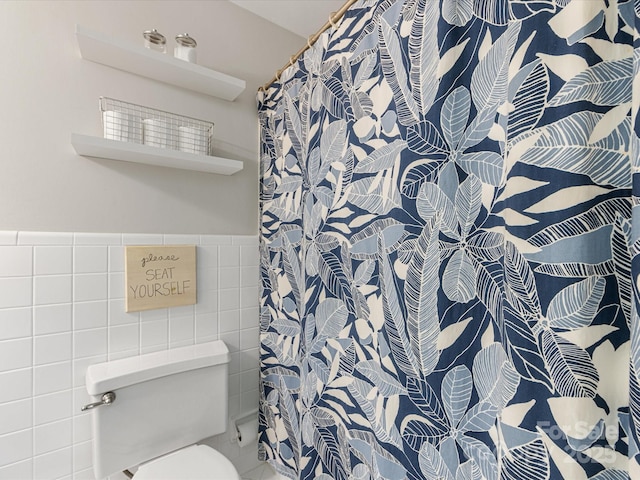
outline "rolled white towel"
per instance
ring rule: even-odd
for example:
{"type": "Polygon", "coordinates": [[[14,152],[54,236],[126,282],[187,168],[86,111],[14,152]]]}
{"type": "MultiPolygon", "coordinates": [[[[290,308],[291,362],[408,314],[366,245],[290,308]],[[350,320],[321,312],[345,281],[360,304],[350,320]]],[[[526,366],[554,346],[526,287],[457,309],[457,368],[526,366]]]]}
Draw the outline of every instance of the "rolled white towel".
{"type": "Polygon", "coordinates": [[[178,130],[178,150],[196,154],[207,155],[209,154],[208,141],[208,129],[195,127],[184,126],[180,126],[178,130]]]}
{"type": "Polygon", "coordinates": [[[135,115],[117,111],[108,110],[103,112],[103,132],[104,138],[114,140],[138,143],[142,143],[142,127],[141,118],[135,115]]]}
{"type": "Polygon", "coordinates": [[[164,120],[156,119],[143,119],[144,131],[144,144],[150,146],[165,148],[175,149],[177,137],[176,126],[171,123],[164,120]]]}

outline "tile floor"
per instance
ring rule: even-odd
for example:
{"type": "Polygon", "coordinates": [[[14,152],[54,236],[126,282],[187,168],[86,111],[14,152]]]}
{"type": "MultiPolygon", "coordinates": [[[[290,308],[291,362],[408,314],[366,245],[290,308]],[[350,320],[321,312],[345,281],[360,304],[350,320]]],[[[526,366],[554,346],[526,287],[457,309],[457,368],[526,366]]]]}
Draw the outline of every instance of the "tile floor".
{"type": "Polygon", "coordinates": [[[269,464],[265,463],[257,468],[243,474],[242,476],[242,480],[285,480],[283,477],[274,472],[273,468],[269,464]]]}

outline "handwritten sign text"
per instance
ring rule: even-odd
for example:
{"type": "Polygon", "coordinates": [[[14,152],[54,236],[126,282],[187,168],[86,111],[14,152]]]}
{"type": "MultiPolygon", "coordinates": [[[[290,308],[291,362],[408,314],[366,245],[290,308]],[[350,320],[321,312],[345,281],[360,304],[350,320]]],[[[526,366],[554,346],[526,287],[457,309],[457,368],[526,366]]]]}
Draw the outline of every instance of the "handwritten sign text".
{"type": "Polygon", "coordinates": [[[196,300],[196,257],[195,246],[127,246],[125,252],[125,263],[126,311],[128,312],[195,304],[196,300]]]}

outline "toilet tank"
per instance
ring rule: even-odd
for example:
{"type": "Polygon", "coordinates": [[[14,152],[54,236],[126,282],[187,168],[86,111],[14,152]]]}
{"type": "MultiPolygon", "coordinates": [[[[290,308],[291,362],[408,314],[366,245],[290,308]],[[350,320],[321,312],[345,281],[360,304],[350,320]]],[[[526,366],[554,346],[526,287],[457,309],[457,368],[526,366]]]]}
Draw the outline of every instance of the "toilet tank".
{"type": "Polygon", "coordinates": [[[89,366],[86,375],[86,388],[93,402],[99,401],[103,394],[110,391],[115,392],[117,399],[110,405],[105,405],[92,409],[93,445],[93,461],[95,477],[99,479],[132,467],[156,457],[225,431],[227,424],[228,398],[228,372],[229,352],[222,340],[147,354],[89,366]]]}

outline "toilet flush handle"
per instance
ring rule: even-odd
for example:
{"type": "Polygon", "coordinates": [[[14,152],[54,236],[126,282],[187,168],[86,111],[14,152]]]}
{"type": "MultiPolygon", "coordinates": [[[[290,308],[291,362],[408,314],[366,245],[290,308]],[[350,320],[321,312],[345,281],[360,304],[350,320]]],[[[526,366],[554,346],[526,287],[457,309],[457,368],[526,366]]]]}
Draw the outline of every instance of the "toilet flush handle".
{"type": "Polygon", "coordinates": [[[115,392],[110,391],[103,394],[101,398],[101,401],[84,405],[80,410],[83,411],[89,410],[100,406],[112,404],[115,400],[116,396],[115,392]]]}

